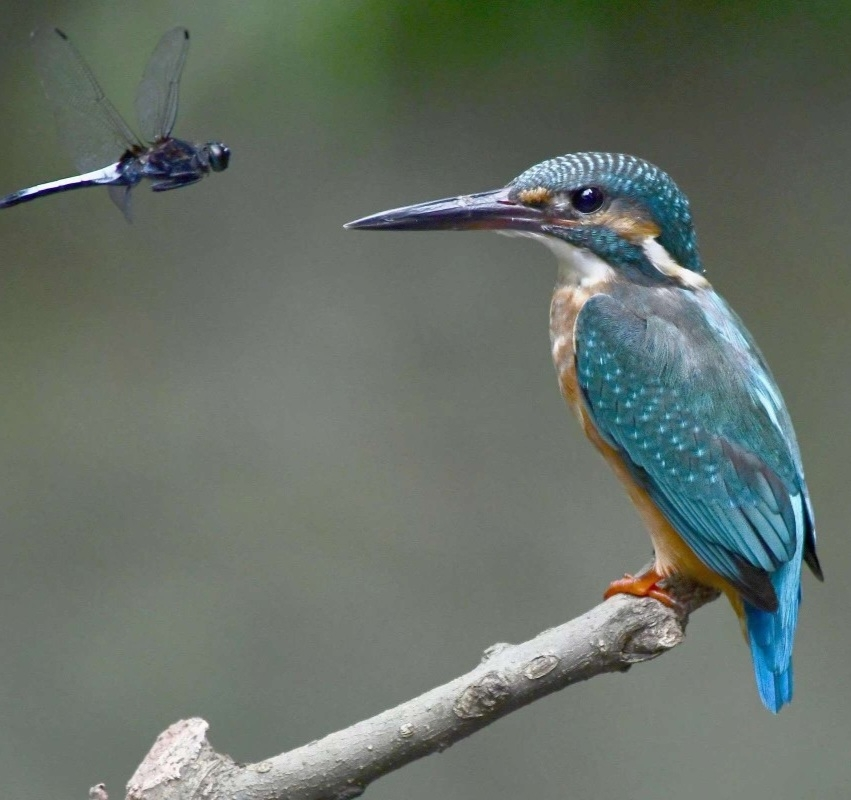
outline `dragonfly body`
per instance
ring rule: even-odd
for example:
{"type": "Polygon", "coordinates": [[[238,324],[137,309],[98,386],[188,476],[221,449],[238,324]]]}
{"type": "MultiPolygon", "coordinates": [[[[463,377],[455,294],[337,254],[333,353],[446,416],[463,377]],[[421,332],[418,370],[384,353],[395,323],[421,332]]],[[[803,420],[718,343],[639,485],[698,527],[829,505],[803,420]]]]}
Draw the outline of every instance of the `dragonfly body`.
{"type": "Polygon", "coordinates": [[[165,34],[152,54],[137,93],[136,106],[142,132],[150,143],[144,144],[132,131],[106,97],[85,61],[64,33],[54,27],[35,30],[32,37],[37,63],[46,92],[54,107],[61,134],[66,141],[82,174],[41,184],[14,192],[0,199],[0,209],[52,194],[92,186],[108,186],[111,199],[130,220],[130,190],[144,179],[150,181],[152,190],[158,192],[179,188],[197,182],[210,172],[220,172],[228,167],[230,150],[221,142],[194,143],[170,136],[177,114],[178,87],[189,44],[189,35],[185,28],[175,28],[165,34]],[[119,154],[119,160],[109,163],[119,154]]]}
{"type": "Polygon", "coordinates": [[[222,144],[216,143],[198,145],[179,139],[169,138],[139,153],[128,152],[120,161],[103,168],[79,175],[41,184],[14,192],[0,199],[0,208],[12,206],[44,196],[70,190],[94,186],[112,186],[132,188],[145,179],[152,181],[152,191],[159,192],[182,187],[199,181],[211,171],[222,171],[222,144]]]}

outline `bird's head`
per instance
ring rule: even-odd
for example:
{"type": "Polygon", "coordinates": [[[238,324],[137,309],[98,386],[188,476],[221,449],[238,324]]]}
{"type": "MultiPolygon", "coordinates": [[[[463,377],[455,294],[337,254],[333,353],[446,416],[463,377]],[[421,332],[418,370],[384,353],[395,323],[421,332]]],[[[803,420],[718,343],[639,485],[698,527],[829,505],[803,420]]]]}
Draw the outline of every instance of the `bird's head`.
{"type": "Polygon", "coordinates": [[[522,173],[502,189],[418,204],[375,214],[347,224],[346,228],[393,230],[492,230],[540,238],[554,249],[577,278],[600,277],[601,269],[616,273],[622,277],[643,282],[692,286],[705,285],[688,200],[668,175],[646,161],[627,155],[591,152],[571,154],[544,161],[522,173]]]}

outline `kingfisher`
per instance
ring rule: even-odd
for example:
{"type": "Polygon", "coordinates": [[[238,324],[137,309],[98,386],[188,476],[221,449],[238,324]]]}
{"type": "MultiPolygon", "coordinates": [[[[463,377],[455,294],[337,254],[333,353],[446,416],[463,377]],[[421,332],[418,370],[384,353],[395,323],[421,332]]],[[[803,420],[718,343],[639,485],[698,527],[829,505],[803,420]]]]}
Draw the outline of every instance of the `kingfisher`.
{"type": "Polygon", "coordinates": [[[704,275],[688,199],[667,174],[647,161],[628,155],[586,151],[554,158],[527,169],[503,188],[384,211],[346,224],[346,228],[366,230],[491,230],[540,240],[558,256],[558,274],[550,309],[550,341],[561,392],[585,433],[620,479],[649,532],[655,553],[651,568],[611,582],[604,597],[622,593],[651,598],[676,608],[677,601],[661,582],[675,574],[723,592],[734,608],[750,648],[759,695],[765,707],[776,714],[793,695],[792,649],[800,602],[803,561],[823,581],[816,549],[814,518],[796,438],[784,400],[754,338],[704,275]]]}

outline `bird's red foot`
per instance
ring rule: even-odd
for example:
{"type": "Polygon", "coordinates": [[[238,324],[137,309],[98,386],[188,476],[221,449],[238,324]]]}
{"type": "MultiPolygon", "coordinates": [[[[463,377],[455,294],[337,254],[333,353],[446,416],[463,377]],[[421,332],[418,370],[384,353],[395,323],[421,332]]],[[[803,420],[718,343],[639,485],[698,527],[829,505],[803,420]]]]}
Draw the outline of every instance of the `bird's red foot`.
{"type": "Polygon", "coordinates": [[[609,585],[604,594],[604,598],[608,599],[617,594],[627,594],[640,597],[650,597],[675,610],[680,608],[681,604],[673,595],[658,586],[658,582],[664,579],[655,570],[651,569],[637,576],[625,574],[623,578],[614,581],[609,585]]]}

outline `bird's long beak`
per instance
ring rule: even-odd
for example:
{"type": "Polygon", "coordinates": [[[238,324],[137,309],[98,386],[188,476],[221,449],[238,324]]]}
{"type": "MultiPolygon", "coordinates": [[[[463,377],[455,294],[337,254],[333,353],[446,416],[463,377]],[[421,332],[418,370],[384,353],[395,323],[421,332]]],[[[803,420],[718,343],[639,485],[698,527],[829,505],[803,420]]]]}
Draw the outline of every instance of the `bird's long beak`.
{"type": "Polygon", "coordinates": [[[347,223],[344,227],[348,229],[371,230],[503,230],[507,229],[537,231],[541,228],[542,214],[538,209],[524,205],[510,199],[508,187],[497,190],[427,202],[382,212],[347,223]]]}

